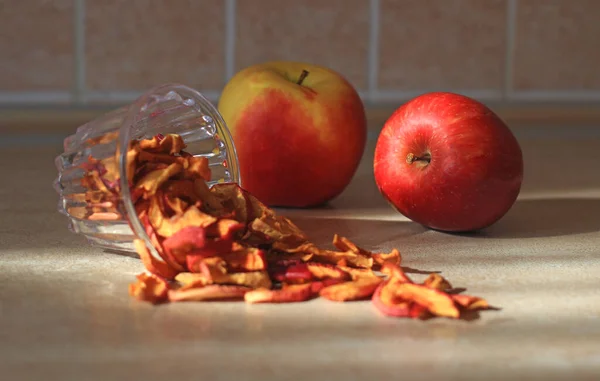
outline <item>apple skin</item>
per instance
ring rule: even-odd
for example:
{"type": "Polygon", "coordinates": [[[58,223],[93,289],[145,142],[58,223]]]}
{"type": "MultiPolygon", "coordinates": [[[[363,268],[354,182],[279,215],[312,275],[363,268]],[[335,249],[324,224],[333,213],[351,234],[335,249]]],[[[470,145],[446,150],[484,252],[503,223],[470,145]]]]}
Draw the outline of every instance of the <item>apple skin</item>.
{"type": "Polygon", "coordinates": [[[374,157],[374,177],[379,190],[386,200],[402,214],[413,221],[432,229],[450,232],[467,232],[479,230],[492,225],[505,215],[515,202],[520,191],[523,177],[523,163],[522,152],[517,140],[505,123],[492,111],[480,102],[462,95],[444,92],[433,92],[421,95],[400,106],[387,120],[377,140],[374,157]],[[430,155],[430,160],[416,160],[411,163],[406,159],[411,153],[419,157],[430,155]]]}
{"type": "Polygon", "coordinates": [[[356,171],[363,154],[366,143],[366,117],[363,103],[353,86],[337,72],[324,67],[301,62],[275,61],[255,65],[239,71],[226,85],[219,100],[218,108],[231,132],[238,157],[242,187],[268,206],[275,207],[310,207],[322,204],[336,197],[346,188],[356,171]],[[304,69],[309,72],[301,84],[296,84],[304,69]]]}

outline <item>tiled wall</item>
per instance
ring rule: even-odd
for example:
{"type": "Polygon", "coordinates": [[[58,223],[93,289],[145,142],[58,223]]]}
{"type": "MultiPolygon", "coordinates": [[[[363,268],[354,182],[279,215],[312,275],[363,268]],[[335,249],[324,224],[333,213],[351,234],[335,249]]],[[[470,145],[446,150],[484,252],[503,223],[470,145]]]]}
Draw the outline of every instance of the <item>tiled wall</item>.
{"type": "Polygon", "coordinates": [[[151,0],[0,0],[0,104],[62,103],[85,104],[128,101],[150,86],[169,81],[181,82],[197,88],[215,100],[228,78],[245,66],[272,59],[302,60],[327,65],[341,72],[355,84],[367,102],[394,102],[429,90],[452,90],[489,100],[600,100],[600,0],[151,0]]]}

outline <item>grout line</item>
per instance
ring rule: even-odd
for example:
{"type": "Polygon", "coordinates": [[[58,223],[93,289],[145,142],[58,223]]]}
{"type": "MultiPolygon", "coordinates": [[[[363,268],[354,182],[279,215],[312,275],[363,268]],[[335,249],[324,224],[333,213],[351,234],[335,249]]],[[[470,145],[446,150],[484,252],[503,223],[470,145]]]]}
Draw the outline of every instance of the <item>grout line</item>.
{"type": "MultiPolygon", "coordinates": [[[[374,103],[380,103],[384,106],[394,103],[404,102],[424,93],[435,91],[450,91],[472,97],[482,101],[503,101],[502,91],[492,90],[430,89],[420,90],[376,90],[371,93],[359,90],[359,94],[363,100],[368,99],[374,103]]],[[[531,91],[516,91],[512,93],[510,101],[517,101],[526,103],[545,102],[564,102],[568,103],[575,102],[600,102],[600,91],[555,91],[533,90],[531,91]]],[[[22,92],[0,91],[0,106],[5,105],[50,105],[61,104],[73,106],[70,91],[28,91],[22,92]]],[[[90,91],[83,95],[82,99],[83,103],[94,103],[98,105],[133,101],[143,94],[143,91],[120,91],[90,91]]],[[[203,91],[202,93],[210,102],[215,102],[219,99],[220,90],[203,91]]]]}
{"type": "Polygon", "coordinates": [[[225,82],[227,82],[235,75],[235,53],[236,31],[236,0],[225,0],[225,82]]]}
{"type": "MultiPolygon", "coordinates": [[[[135,100],[141,96],[145,92],[141,91],[93,91],[87,93],[84,98],[84,101],[87,103],[91,102],[96,103],[101,103],[103,102],[108,103],[115,102],[119,103],[126,102],[131,102],[135,100]]],[[[220,91],[203,91],[202,94],[204,96],[211,102],[215,102],[219,99],[220,91]]]]}
{"type": "Polygon", "coordinates": [[[377,91],[379,56],[379,40],[380,6],[379,0],[370,0],[370,17],[369,40],[367,63],[367,68],[368,92],[366,98],[369,101],[373,101],[372,97],[377,91]]]}
{"type": "Polygon", "coordinates": [[[510,95],[510,101],[537,102],[596,102],[600,101],[600,91],[596,90],[550,91],[542,90],[530,90],[528,91],[513,91],[510,95]]]}
{"type": "Polygon", "coordinates": [[[75,0],[74,5],[74,65],[75,69],[74,74],[74,84],[75,82],[74,97],[76,103],[82,103],[85,92],[85,12],[85,0],[75,0]]]}
{"type": "Polygon", "coordinates": [[[507,23],[506,27],[507,31],[505,71],[504,86],[504,98],[506,99],[510,98],[513,91],[514,69],[516,36],[517,1],[519,0],[507,0],[507,23]]]}
{"type": "Polygon", "coordinates": [[[23,104],[27,105],[48,104],[72,104],[72,93],[68,91],[34,91],[28,92],[0,91],[0,104],[13,105],[23,104]]]}
{"type": "Polygon", "coordinates": [[[375,90],[369,94],[370,100],[375,103],[380,102],[380,103],[391,102],[403,102],[425,93],[432,92],[447,91],[457,93],[483,101],[497,101],[502,100],[502,91],[498,90],[483,90],[439,89],[424,89],[420,90],[375,90]]]}

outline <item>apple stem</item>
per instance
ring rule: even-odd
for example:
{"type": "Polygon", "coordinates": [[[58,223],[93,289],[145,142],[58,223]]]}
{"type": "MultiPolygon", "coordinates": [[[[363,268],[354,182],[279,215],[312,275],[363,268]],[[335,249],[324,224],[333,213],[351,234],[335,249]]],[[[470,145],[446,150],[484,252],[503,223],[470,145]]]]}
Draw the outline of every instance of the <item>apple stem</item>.
{"type": "Polygon", "coordinates": [[[431,155],[428,153],[426,153],[421,156],[417,156],[413,153],[409,153],[406,158],[406,162],[409,164],[415,163],[413,162],[417,161],[424,162],[424,164],[427,164],[431,162],[431,155]]]}
{"type": "Polygon", "coordinates": [[[303,82],[308,75],[310,73],[306,70],[302,70],[302,72],[297,82],[298,85],[302,85],[303,82]]]}

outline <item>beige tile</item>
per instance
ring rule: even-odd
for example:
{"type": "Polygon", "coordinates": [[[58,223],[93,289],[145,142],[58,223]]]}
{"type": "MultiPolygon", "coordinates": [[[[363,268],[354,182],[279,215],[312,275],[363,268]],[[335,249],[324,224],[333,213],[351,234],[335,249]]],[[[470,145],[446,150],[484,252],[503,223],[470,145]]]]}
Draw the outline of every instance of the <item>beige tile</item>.
{"type": "Polygon", "coordinates": [[[26,1],[2,0],[0,4],[0,78],[0,91],[66,90],[71,87],[73,75],[73,0],[30,0],[26,1]]]}
{"type": "Polygon", "coordinates": [[[327,1],[311,0],[282,1],[277,0],[238,0],[237,11],[236,69],[241,69],[250,65],[270,60],[286,60],[303,61],[327,66],[341,73],[359,89],[366,87],[369,20],[369,0],[331,0],[327,1]]]}
{"type": "Polygon", "coordinates": [[[92,90],[144,90],[155,85],[167,82],[179,82],[196,88],[201,91],[219,90],[224,83],[224,3],[220,0],[175,1],[159,0],[148,1],[142,0],[108,0],[104,1],[88,1],[86,5],[86,41],[87,87],[92,90]]]}
{"type": "Polygon", "coordinates": [[[514,89],[519,90],[600,90],[600,0],[519,0],[517,11],[514,77],[514,89]]]}
{"type": "Polygon", "coordinates": [[[497,90],[502,88],[505,74],[506,32],[506,0],[381,0],[379,83],[380,88],[390,90],[453,89],[486,90],[497,90]]]}

